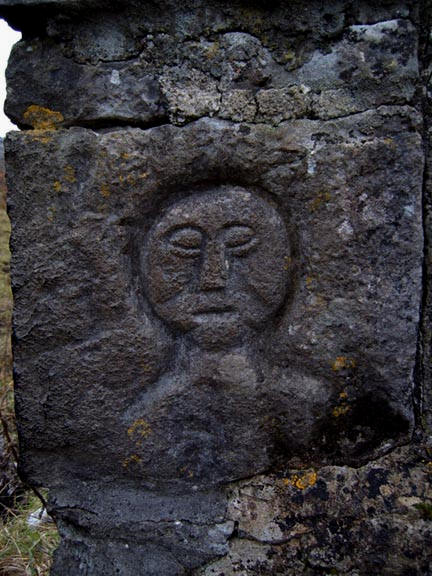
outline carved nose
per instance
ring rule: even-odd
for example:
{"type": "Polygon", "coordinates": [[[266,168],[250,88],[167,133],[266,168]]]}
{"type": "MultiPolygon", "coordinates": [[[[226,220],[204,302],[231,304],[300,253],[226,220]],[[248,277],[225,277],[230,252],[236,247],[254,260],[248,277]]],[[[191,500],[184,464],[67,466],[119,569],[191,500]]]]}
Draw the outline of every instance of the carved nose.
{"type": "Polygon", "coordinates": [[[213,242],[209,242],[204,251],[204,257],[201,265],[200,276],[200,286],[201,290],[207,290],[220,289],[225,287],[228,275],[227,264],[225,261],[225,253],[223,245],[219,245],[213,242]]]}

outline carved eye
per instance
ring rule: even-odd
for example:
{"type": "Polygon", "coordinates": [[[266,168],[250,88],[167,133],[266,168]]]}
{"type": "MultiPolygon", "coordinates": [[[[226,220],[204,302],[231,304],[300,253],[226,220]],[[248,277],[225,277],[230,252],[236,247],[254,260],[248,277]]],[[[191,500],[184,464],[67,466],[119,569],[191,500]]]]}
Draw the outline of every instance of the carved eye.
{"type": "Polygon", "coordinates": [[[226,229],[225,234],[225,244],[232,254],[239,256],[247,254],[257,243],[257,241],[254,230],[248,226],[240,225],[234,225],[226,229]]]}
{"type": "Polygon", "coordinates": [[[174,254],[181,257],[195,257],[200,256],[202,240],[202,233],[197,229],[189,227],[181,228],[174,231],[169,237],[170,250],[174,254]]]}

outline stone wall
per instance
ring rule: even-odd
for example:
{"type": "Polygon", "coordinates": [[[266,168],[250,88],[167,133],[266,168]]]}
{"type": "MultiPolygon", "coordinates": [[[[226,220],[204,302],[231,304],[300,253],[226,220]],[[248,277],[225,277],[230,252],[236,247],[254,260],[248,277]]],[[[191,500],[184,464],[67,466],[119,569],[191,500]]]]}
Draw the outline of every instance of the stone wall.
{"type": "Polygon", "coordinates": [[[6,145],[13,266],[16,404],[21,445],[21,474],[33,484],[50,488],[50,506],[63,538],[51,572],[56,575],[241,575],[300,574],[401,575],[432,574],[432,496],[430,485],[432,470],[428,431],[431,424],[428,149],[429,5],[417,2],[255,2],[197,1],[123,2],[1,0],[0,13],[24,33],[9,62],[7,114],[22,130],[9,134],[6,145]]]}

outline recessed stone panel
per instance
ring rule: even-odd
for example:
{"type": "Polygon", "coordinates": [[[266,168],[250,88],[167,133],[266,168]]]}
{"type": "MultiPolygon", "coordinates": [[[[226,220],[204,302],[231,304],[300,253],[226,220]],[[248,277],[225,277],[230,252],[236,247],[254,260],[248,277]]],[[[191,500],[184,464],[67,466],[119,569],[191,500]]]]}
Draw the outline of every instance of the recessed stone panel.
{"type": "Polygon", "coordinates": [[[12,249],[21,254],[14,273],[16,354],[19,402],[33,413],[25,433],[43,427],[48,435],[39,437],[41,444],[64,449],[68,465],[92,459],[84,472],[92,478],[101,472],[170,483],[216,483],[254,474],[299,458],[316,463],[358,461],[408,436],[413,422],[412,394],[421,275],[421,145],[416,114],[409,108],[385,108],[336,121],[295,121],[273,128],[203,119],[182,128],[163,127],[145,131],[134,129],[99,134],[81,129],[52,132],[42,140],[33,133],[9,136],[11,193],[10,212],[15,224],[12,249]],[[30,187],[14,189],[13,165],[30,187]],[[48,154],[52,163],[38,162],[48,154]]]}

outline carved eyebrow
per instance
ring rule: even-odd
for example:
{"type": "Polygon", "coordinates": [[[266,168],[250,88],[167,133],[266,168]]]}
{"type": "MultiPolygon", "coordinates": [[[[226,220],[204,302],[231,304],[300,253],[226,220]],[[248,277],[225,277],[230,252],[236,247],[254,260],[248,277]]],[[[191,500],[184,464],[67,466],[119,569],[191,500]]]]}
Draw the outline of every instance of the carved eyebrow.
{"type": "Polygon", "coordinates": [[[202,235],[204,234],[203,230],[198,226],[191,224],[186,223],[184,224],[179,224],[175,225],[164,232],[163,235],[165,238],[169,239],[175,234],[180,232],[185,231],[185,232],[190,231],[198,233],[202,235]]]}
{"type": "Polygon", "coordinates": [[[245,227],[249,228],[253,231],[255,232],[254,228],[252,226],[250,221],[241,221],[237,219],[234,219],[234,220],[226,222],[222,227],[222,229],[224,229],[232,227],[245,227]]]}

